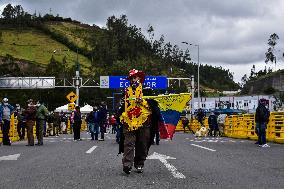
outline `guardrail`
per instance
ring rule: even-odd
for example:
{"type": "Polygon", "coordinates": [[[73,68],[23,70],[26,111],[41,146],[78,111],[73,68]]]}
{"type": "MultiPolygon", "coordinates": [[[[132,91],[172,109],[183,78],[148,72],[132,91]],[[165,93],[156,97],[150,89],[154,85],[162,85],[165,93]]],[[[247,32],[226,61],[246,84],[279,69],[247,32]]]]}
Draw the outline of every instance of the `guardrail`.
{"type": "MultiPolygon", "coordinates": [[[[17,131],[17,127],[18,121],[14,116],[14,114],[12,114],[10,121],[10,126],[9,137],[11,141],[18,141],[19,139],[18,133],[17,131]]],[[[82,120],[81,131],[82,131],[87,129],[87,125],[84,119],[82,120]]],[[[68,119],[67,129],[67,133],[70,133],[70,129],[71,129],[70,125],[70,121],[68,119]]],[[[0,143],[2,143],[3,139],[2,129],[1,131],[0,129],[0,143]]],[[[36,129],[35,125],[33,131],[34,137],[36,137],[36,129]]],[[[27,135],[25,132],[25,139],[27,139],[27,135]]]]}
{"type": "MultiPolygon", "coordinates": [[[[225,122],[223,126],[223,136],[234,138],[245,139],[257,140],[259,138],[258,137],[255,130],[256,125],[255,122],[255,114],[244,114],[240,115],[235,115],[227,116],[225,120],[225,122]]],[[[269,122],[267,125],[266,133],[267,141],[279,143],[284,143],[284,112],[271,112],[270,115],[269,122]]],[[[195,132],[201,128],[201,126],[199,122],[195,119],[193,119],[189,124],[189,128],[194,132],[195,132]]],[[[183,126],[180,120],[176,128],[176,131],[184,131],[183,126]]],[[[204,121],[204,126],[209,129],[208,123],[208,119],[207,117],[204,121]]],[[[185,131],[188,131],[187,127],[185,131]]],[[[219,129],[220,127],[222,125],[219,125],[219,129]]]]}

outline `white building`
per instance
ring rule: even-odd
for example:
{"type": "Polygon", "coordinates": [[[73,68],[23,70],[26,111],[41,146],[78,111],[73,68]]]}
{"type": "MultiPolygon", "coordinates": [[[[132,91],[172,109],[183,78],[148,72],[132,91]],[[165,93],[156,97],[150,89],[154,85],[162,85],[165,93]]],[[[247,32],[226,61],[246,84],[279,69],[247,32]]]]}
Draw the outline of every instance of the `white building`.
{"type": "MultiPolygon", "coordinates": [[[[268,107],[270,111],[274,111],[274,109],[273,108],[276,100],[273,96],[263,95],[260,95],[256,96],[234,96],[214,97],[201,97],[200,102],[200,107],[207,110],[220,109],[226,108],[244,110],[248,112],[249,113],[254,113],[258,105],[259,99],[263,99],[267,100],[268,104],[268,107]]],[[[198,108],[198,99],[194,97],[194,109],[197,110],[198,108]]]]}

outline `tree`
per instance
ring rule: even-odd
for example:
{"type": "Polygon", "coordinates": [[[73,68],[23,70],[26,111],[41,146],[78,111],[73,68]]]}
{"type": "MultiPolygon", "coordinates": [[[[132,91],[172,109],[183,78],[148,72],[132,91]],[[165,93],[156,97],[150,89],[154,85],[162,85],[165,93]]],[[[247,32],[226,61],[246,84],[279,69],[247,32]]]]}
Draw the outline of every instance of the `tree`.
{"type": "Polygon", "coordinates": [[[14,7],[10,4],[8,4],[3,10],[2,15],[4,19],[9,20],[14,18],[15,16],[15,11],[14,7]]]}
{"type": "Polygon", "coordinates": [[[265,62],[266,64],[270,62],[273,63],[273,60],[276,66],[276,56],[274,54],[274,50],[276,43],[277,45],[277,39],[278,41],[279,37],[276,33],[273,33],[268,40],[268,43],[269,47],[266,53],[265,54],[266,57],[265,62]]]}
{"type": "Polygon", "coordinates": [[[251,70],[250,77],[248,78],[252,79],[256,76],[255,67],[255,66],[254,64],[251,70]]]}

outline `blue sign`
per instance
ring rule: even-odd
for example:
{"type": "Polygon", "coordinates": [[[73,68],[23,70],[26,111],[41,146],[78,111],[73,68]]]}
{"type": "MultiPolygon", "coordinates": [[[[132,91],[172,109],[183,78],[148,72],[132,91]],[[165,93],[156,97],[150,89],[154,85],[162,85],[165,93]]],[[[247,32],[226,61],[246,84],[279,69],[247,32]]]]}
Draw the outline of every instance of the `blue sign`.
{"type": "MultiPolygon", "coordinates": [[[[167,87],[167,77],[163,76],[146,76],[143,85],[144,87],[147,86],[153,89],[166,89],[167,87]]],[[[111,88],[125,88],[129,86],[129,81],[127,80],[126,79],[127,76],[109,76],[109,83],[108,87],[111,88]]]]}

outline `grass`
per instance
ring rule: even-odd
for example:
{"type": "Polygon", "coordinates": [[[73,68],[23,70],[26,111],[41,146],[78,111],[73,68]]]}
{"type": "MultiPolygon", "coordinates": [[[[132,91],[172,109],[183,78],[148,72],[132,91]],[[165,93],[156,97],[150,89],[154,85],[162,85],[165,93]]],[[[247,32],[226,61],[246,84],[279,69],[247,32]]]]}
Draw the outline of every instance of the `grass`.
{"type": "MultiPolygon", "coordinates": [[[[0,43],[0,56],[6,56],[7,53],[18,59],[22,59],[31,61],[38,64],[46,66],[49,62],[52,54],[57,61],[62,62],[65,55],[67,59],[67,67],[72,67],[77,57],[77,53],[72,51],[64,45],[52,39],[47,35],[40,31],[33,28],[28,28],[20,31],[13,29],[0,29],[2,32],[2,43],[0,43]]],[[[84,74],[88,74],[91,63],[89,59],[79,54],[78,58],[81,65],[81,69],[84,74]]]]}
{"type": "Polygon", "coordinates": [[[67,37],[69,41],[70,41],[77,45],[78,47],[85,48],[90,51],[91,49],[90,43],[91,33],[95,32],[90,30],[92,29],[91,28],[87,28],[79,25],[79,24],[70,23],[66,22],[48,22],[47,25],[48,27],[51,31],[59,33],[67,37]]]}

